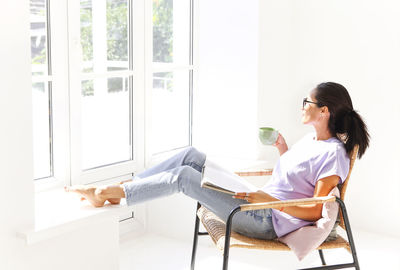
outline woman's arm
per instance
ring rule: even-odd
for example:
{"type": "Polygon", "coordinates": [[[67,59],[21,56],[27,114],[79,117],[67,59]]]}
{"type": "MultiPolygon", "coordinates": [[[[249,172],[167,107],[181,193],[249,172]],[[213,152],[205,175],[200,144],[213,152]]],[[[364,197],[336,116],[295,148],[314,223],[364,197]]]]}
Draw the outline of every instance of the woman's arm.
{"type": "MultiPolygon", "coordinates": [[[[288,207],[283,210],[284,212],[296,217],[306,220],[311,221],[315,221],[319,220],[322,216],[322,212],[323,204],[314,204],[316,205],[298,206],[288,207]]],[[[316,184],[313,197],[327,196],[330,192],[339,182],[340,176],[334,175],[319,180],[316,184]]]]}
{"type": "MultiPolygon", "coordinates": [[[[288,214],[301,219],[311,221],[315,221],[319,220],[322,216],[322,204],[312,204],[314,205],[295,206],[285,207],[282,209],[276,209],[282,211],[288,214]]],[[[330,192],[339,182],[339,176],[334,175],[319,180],[315,186],[314,197],[327,196],[330,192]]],[[[279,201],[279,200],[266,193],[262,191],[256,191],[258,192],[244,193],[238,193],[233,197],[236,198],[246,200],[251,203],[259,203],[264,202],[279,201]]]]}

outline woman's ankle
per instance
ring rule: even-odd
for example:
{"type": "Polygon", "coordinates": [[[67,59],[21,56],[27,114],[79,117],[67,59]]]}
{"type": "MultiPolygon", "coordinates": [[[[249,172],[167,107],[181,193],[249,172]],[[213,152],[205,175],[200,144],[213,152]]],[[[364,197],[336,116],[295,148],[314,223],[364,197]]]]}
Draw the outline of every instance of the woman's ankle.
{"type": "Polygon", "coordinates": [[[124,191],[123,190],[121,186],[117,185],[113,185],[111,186],[103,186],[97,187],[95,191],[95,195],[98,199],[103,200],[116,199],[114,200],[120,199],[125,197],[124,191]]]}

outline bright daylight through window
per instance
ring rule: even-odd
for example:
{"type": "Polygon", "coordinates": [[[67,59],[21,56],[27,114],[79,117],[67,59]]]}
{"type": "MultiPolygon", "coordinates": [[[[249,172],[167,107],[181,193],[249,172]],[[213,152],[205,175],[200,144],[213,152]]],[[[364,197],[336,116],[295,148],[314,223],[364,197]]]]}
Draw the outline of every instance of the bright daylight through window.
{"type": "Polygon", "coordinates": [[[51,113],[52,107],[51,100],[52,86],[51,77],[50,52],[48,34],[49,25],[48,20],[47,4],[45,0],[30,0],[30,11],[31,51],[32,75],[33,120],[34,160],[34,179],[38,179],[52,176],[52,138],[51,134],[52,132],[51,113]]]}
{"type": "Polygon", "coordinates": [[[193,70],[193,0],[169,0],[138,1],[130,0],[76,0],[70,1],[30,0],[31,14],[31,37],[34,144],[34,179],[60,178],[71,184],[85,184],[130,175],[153,155],[191,145],[193,70]],[[54,3],[63,4],[65,8],[50,8],[54,3]],[[60,39],[52,40],[55,32],[60,39]],[[52,57],[51,51],[58,51],[52,57]]]}
{"type": "Polygon", "coordinates": [[[152,113],[150,137],[152,153],[164,152],[168,150],[186,146],[191,144],[191,132],[190,128],[191,118],[191,104],[193,59],[192,61],[193,48],[191,20],[192,22],[191,1],[153,0],[153,70],[152,113]]]}
{"type": "Polygon", "coordinates": [[[130,101],[132,86],[128,76],[119,75],[114,71],[128,70],[130,66],[129,35],[129,4],[127,0],[80,0],[80,36],[82,51],[81,80],[81,103],[82,169],[89,169],[132,159],[132,137],[130,121],[131,107],[132,105],[130,101]]]}

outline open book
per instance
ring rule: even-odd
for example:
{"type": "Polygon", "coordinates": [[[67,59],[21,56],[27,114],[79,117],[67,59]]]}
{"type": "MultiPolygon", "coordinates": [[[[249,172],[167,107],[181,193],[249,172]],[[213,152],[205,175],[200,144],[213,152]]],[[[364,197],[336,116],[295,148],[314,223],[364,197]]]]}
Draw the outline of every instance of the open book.
{"type": "Polygon", "coordinates": [[[228,170],[207,159],[203,167],[202,175],[201,186],[207,188],[233,195],[238,192],[254,192],[259,189],[247,181],[239,176],[228,170]]]}

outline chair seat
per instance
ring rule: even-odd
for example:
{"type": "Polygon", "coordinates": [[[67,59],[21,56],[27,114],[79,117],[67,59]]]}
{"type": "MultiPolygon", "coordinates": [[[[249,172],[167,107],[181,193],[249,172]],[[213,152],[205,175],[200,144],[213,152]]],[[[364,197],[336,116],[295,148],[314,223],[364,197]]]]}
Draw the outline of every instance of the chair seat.
{"type": "MultiPolygon", "coordinates": [[[[215,214],[204,207],[200,207],[197,213],[197,215],[212,239],[218,248],[222,251],[224,250],[225,238],[225,223],[219,218],[215,214]]],[[[264,240],[253,238],[247,237],[233,231],[232,230],[230,243],[230,247],[238,247],[243,248],[254,249],[275,250],[290,251],[290,248],[285,244],[277,240],[264,240]]],[[[324,249],[345,248],[350,252],[350,246],[348,242],[339,235],[336,239],[331,241],[326,241],[320,245],[317,249],[324,249]]]]}

